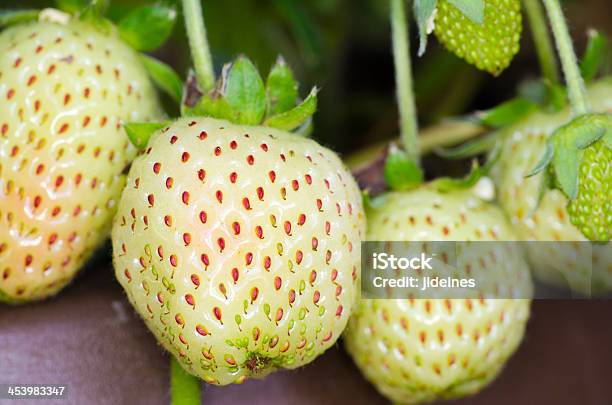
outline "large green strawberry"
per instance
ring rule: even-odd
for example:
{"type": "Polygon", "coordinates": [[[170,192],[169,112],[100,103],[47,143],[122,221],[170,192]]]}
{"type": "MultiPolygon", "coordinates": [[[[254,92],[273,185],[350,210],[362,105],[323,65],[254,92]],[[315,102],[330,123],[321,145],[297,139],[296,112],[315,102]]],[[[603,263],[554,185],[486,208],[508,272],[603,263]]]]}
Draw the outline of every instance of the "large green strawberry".
{"type": "MultiPolygon", "coordinates": [[[[360,301],[345,334],[345,346],[365,376],[385,395],[395,403],[413,404],[468,395],[479,391],[498,375],[504,364],[521,342],[529,314],[530,299],[512,299],[508,297],[527,298],[531,296],[531,285],[528,268],[517,246],[482,242],[471,249],[467,249],[457,257],[458,269],[467,269],[473,274],[480,274],[504,289],[512,288],[513,293],[478,298],[479,293],[475,291],[461,299],[365,299],[360,301]]],[[[368,211],[368,226],[367,239],[373,241],[501,241],[516,240],[515,235],[500,209],[482,200],[468,190],[458,190],[441,193],[431,184],[408,192],[391,192],[374,201],[374,208],[368,211]]]]}
{"type": "MultiPolygon", "coordinates": [[[[568,199],[561,189],[543,189],[544,172],[532,177],[526,177],[537,164],[546,149],[547,141],[554,131],[569,119],[569,110],[558,113],[535,112],[521,122],[504,129],[501,153],[498,163],[492,172],[499,191],[499,202],[507,213],[522,240],[547,241],[588,241],[579,229],[573,224],[568,209],[568,199]]],[[[574,290],[587,294],[592,293],[596,294],[612,289],[612,253],[609,245],[589,245],[585,243],[577,243],[572,245],[564,244],[562,248],[551,244],[543,250],[544,244],[537,244],[530,251],[533,271],[541,278],[555,284],[571,286],[574,290]]],[[[612,81],[608,78],[591,85],[588,90],[593,111],[612,112],[612,81]]],[[[593,184],[600,184],[599,193],[609,190],[609,183],[602,183],[597,176],[589,180],[591,174],[603,173],[601,169],[590,171],[580,171],[586,175],[581,183],[587,189],[593,184]]]]}
{"type": "Polygon", "coordinates": [[[135,156],[136,150],[130,143],[122,126],[125,121],[158,119],[164,116],[152,83],[138,53],[120,39],[118,32],[110,25],[99,26],[56,12],[50,12],[56,22],[41,19],[8,28],[0,34],[0,206],[0,301],[19,302],[43,299],[56,293],[69,282],[92,253],[108,236],[112,219],[124,182],[123,171],[135,156]]]}
{"type": "Polygon", "coordinates": [[[434,31],[439,41],[451,51],[471,64],[494,75],[498,75],[507,68],[515,55],[519,50],[522,27],[521,7],[520,0],[469,0],[462,6],[460,1],[444,0],[438,0],[434,22],[434,31]],[[473,10],[480,5],[485,8],[482,10],[473,10]],[[466,9],[470,11],[475,15],[466,13],[466,9]]]}
{"type": "Polygon", "coordinates": [[[270,126],[290,129],[311,113],[303,113],[314,99],[312,95],[294,109],[296,87],[284,63],[280,60],[271,73],[265,98],[263,83],[251,62],[242,57],[224,68],[224,75],[216,89],[204,96],[191,112],[197,116],[181,118],[152,135],[144,153],[134,161],[128,176],[128,184],[121,198],[112,236],[116,275],[131,302],[163,346],[173,354],[187,371],[212,384],[239,383],[250,377],[263,377],[276,369],[292,369],[308,363],[335,343],[345,327],[355,301],[360,257],[360,245],[365,223],[360,193],[352,177],[334,153],[311,140],[270,126]],[[227,116],[234,121],[198,117],[196,111],[208,111],[207,115],[227,116]]]}

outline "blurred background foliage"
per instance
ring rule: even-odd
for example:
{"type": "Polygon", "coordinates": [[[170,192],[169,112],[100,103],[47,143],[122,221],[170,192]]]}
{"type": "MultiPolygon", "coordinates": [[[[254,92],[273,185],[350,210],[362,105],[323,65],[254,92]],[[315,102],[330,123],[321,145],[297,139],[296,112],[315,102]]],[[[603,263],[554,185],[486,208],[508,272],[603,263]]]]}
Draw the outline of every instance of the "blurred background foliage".
{"type": "MultiPolygon", "coordinates": [[[[398,131],[388,17],[388,2],[384,0],[204,0],[203,5],[208,33],[217,71],[235,55],[242,53],[252,58],[265,76],[279,53],[289,61],[301,83],[301,94],[306,95],[309,88],[315,85],[321,87],[319,111],[315,118],[315,138],[345,155],[370,143],[393,138],[398,131]]],[[[539,71],[528,28],[525,23],[521,50],[509,69],[496,79],[481,73],[445,51],[431,38],[427,54],[421,58],[414,56],[416,92],[421,125],[430,125],[448,116],[464,114],[472,110],[489,108],[513,96],[520,81],[538,77],[539,71]]],[[[589,28],[596,28],[608,36],[612,33],[612,7],[609,0],[566,0],[565,4],[579,55],[586,44],[586,33],[589,28]]],[[[189,51],[180,15],[171,40],[155,55],[170,64],[185,78],[189,65],[189,51]]],[[[149,0],[113,0],[109,13],[110,19],[117,20],[135,6],[153,2],[149,0]]],[[[50,7],[54,3],[50,0],[0,0],[0,8],[50,7]]],[[[416,39],[414,25],[411,32],[413,52],[416,39]]]]}

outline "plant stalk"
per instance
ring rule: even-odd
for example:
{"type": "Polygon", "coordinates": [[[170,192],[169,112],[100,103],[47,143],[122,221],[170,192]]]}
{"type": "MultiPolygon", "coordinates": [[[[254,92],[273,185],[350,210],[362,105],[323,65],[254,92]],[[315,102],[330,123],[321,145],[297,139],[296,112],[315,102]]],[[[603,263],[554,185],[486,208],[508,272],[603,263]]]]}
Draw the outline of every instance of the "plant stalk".
{"type": "Polygon", "coordinates": [[[571,104],[574,116],[579,116],[585,114],[590,110],[584,83],[576,57],[568,27],[560,5],[559,0],[543,0],[545,5],[552,28],[561,62],[568,90],[569,99],[571,104]]]}
{"type": "Polygon", "coordinates": [[[176,359],[172,355],[171,364],[171,405],[201,405],[201,387],[200,380],[196,377],[191,375],[184,371],[176,359]]]}
{"type": "Polygon", "coordinates": [[[391,0],[391,20],[394,66],[395,70],[396,88],[400,120],[400,134],[403,146],[410,159],[419,166],[419,156],[418,129],[415,103],[412,80],[412,74],[409,45],[408,32],[406,21],[405,0],[391,0]]]}
{"type": "MultiPolygon", "coordinates": [[[[487,133],[488,128],[479,124],[467,121],[444,121],[438,124],[425,128],[420,131],[420,136],[419,140],[421,156],[425,156],[438,148],[454,146],[487,133]]],[[[354,169],[368,164],[387,149],[390,142],[397,142],[394,139],[377,142],[344,157],[345,162],[349,168],[354,169]]]]}
{"type": "Polygon", "coordinates": [[[545,14],[541,4],[536,0],[523,0],[523,5],[525,8],[529,23],[531,32],[539,62],[542,76],[551,84],[559,84],[559,79],[558,66],[551,37],[549,32],[545,14]]]}
{"type": "Polygon", "coordinates": [[[196,75],[197,80],[201,90],[208,93],[214,87],[215,77],[210,49],[208,43],[201,5],[201,0],[182,0],[184,18],[196,75]]]}

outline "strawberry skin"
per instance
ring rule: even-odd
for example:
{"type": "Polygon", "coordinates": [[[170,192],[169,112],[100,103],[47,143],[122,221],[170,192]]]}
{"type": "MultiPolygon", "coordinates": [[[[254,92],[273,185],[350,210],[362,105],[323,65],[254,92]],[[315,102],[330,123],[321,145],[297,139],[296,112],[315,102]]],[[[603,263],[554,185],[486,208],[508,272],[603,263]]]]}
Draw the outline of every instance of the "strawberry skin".
{"type": "Polygon", "coordinates": [[[158,119],[163,116],[152,85],[136,54],[113,34],[104,34],[81,22],[73,21],[65,25],[46,22],[35,22],[10,28],[0,33],[0,189],[0,301],[19,302],[43,299],[55,294],[72,279],[78,270],[108,235],[115,206],[124,184],[122,172],[136,154],[121,126],[124,121],[158,119]]]}
{"type": "MultiPolygon", "coordinates": [[[[529,315],[530,299],[487,299],[389,299],[361,300],[350,320],[344,339],[347,349],[360,369],[379,391],[395,403],[414,404],[469,395],[479,391],[497,376],[505,363],[521,342],[529,315]]],[[[380,205],[368,212],[368,241],[451,241],[516,240],[515,235],[500,209],[479,199],[466,190],[454,191],[442,194],[426,186],[410,192],[396,192],[385,195],[380,205]]],[[[528,269],[520,254],[497,246],[493,252],[485,245],[482,255],[465,257],[466,263],[474,268],[483,263],[496,273],[496,281],[501,285],[514,286],[517,297],[531,297],[531,285],[528,269]],[[491,252],[496,255],[497,261],[491,261],[491,252]]]]}
{"type": "MultiPolygon", "coordinates": [[[[501,156],[492,173],[498,189],[499,201],[516,230],[521,240],[550,241],[588,241],[577,227],[573,225],[568,210],[568,201],[563,192],[557,189],[547,190],[540,200],[541,174],[531,177],[525,177],[537,164],[544,152],[547,139],[558,127],[566,123],[571,115],[567,110],[557,114],[535,113],[525,120],[505,129],[501,156]]],[[[569,285],[573,290],[585,294],[598,294],[612,290],[612,254],[608,246],[595,244],[590,247],[585,244],[566,245],[561,249],[551,244],[547,250],[543,247],[547,245],[538,244],[536,248],[529,249],[533,273],[542,280],[555,285],[565,286],[569,285]]],[[[612,112],[612,80],[608,78],[592,85],[588,90],[590,101],[594,111],[605,111],[612,112]]],[[[588,187],[585,181],[581,181],[583,187],[588,187]]]]}
{"type": "Polygon", "coordinates": [[[112,237],[116,275],[132,303],[156,337],[179,361],[187,371],[212,384],[239,383],[250,377],[263,377],[277,368],[296,368],[309,362],[332,345],[345,327],[355,299],[360,258],[360,246],[365,220],[358,188],[335,154],[308,139],[270,128],[241,126],[210,118],[182,118],[167,128],[153,135],[144,153],[134,161],[119,206],[112,237]]]}
{"type": "Polygon", "coordinates": [[[507,68],[518,51],[520,46],[520,36],[522,29],[522,18],[520,8],[520,0],[485,0],[484,19],[483,24],[478,24],[472,21],[447,0],[439,0],[435,20],[435,33],[440,42],[459,57],[481,70],[497,75],[507,68]]]}

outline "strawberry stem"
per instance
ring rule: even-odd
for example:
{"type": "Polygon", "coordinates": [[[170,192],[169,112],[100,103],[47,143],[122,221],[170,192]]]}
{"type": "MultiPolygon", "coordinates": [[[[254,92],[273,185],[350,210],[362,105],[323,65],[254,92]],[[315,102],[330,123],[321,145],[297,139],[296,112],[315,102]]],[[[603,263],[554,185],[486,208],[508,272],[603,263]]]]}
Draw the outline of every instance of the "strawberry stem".
{"type": "Polygon", "coordinates": [[[569,30],[560,5],[559,0],[543,0],[545,5],[552,28],[556,43],[568,89],[569,98],[572,108],[574,116],[579,116],[589,112],[589,106],[583,78],[582,78],[569,30]]]}
{"type": "Polygon", "coordinates": [[[207,38],[200,0],[182,0],[184,18],[192,56],[194,64],[197,81],[202,91],[207,92],[211,90],[214,86],[215,78],[211,54],[207,38]]]}
{"type": "Polygon", "coordinates": [[[543,78],[547,80],[550,84],[559,84],[559,78],[557,62],[552,42],[546,21],[544,12],[541,5],[538,1],[530,0],[523,0],[523,4],[525,8],[529,23],[530,28],[543,78]]]}
{"type": "Polygon", "coordinates": [[[201,393],[200,380],[184,371],[174,357],[172,357],[171,362],[171,405],[197,405],[201,404],[201,393]]]}
{"type": "Polygon", "coordinates": [[[404,4],[405,0],[391,0],[391,21],[394,63],[396,80],[396,88],[400,120],[400,133],[402,142],[406,153],[411,160],[418,165],[419,161],[419,151],[417,117],[413,89],[411,64],[409,47],[408,30],[406,22],[406,14],[404,4]]]}

